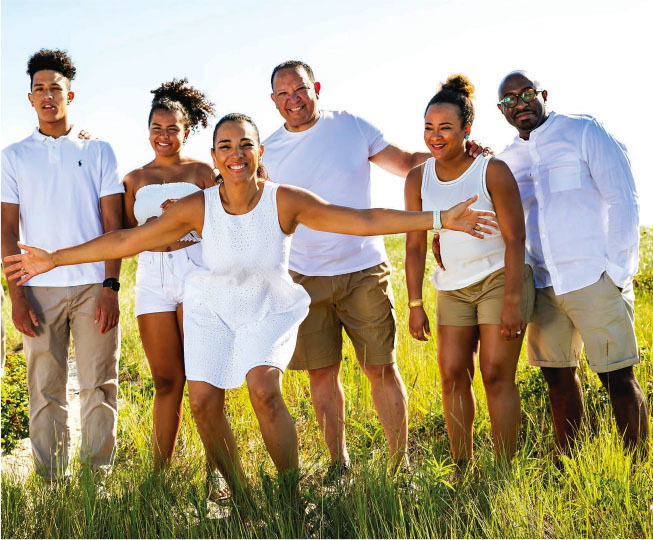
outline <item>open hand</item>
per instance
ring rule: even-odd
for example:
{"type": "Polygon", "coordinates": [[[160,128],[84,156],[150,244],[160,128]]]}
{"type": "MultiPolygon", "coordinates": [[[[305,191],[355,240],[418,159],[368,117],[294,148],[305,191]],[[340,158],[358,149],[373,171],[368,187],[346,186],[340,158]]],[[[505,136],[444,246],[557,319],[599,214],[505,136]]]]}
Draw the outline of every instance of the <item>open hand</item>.
{"type": "Polygon", "coordinates": [[[441,221],[444,228],[464,232],[472,236],[482,239],[485,236],[481,233],[490,234],[493,232],[490,227],[494,228],[498,228],[497,223],[491,219],[487,219],[481,216],[496,217],[496,213],[489,211],[481,211],[475,210],[469,207],[478,199],[478,193],[472,197],[456,205],[445,211],[441,212],[441,221]]]}
{"type": "Polygon", "coordinates": [[[26,252],[25,253],[8,256],[4,258],[4,270],[8,280],[17,282],[16,285],[22,285],[34,276],[44,273],[56,267],[55,266],[51,252],[37,247],[31,246],[18,242],[18,247],[26,252]]]}

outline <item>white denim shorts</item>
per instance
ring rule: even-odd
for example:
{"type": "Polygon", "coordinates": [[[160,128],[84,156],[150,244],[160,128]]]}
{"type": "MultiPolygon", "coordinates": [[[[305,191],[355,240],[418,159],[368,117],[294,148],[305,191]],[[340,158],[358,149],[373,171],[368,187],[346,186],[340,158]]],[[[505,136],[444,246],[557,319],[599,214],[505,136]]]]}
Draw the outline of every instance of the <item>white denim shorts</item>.
{"type": "Polygon", "coordinates": [[[152,313],[176,311],[178,305],[183,303],[183,296],[185,280],[189,273],[203,268],[201,242],[186,248],[169,252],[144,252],[139,255],[135,288],[135,316],[152,313]]]}

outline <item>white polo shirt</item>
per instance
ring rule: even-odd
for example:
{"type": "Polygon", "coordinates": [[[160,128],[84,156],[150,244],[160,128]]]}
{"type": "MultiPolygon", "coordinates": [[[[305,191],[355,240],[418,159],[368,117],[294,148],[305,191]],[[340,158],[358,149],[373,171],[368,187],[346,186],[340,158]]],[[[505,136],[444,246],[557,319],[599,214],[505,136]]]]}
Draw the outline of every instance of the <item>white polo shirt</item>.
{"type": "MultiPolygon", "coordinates": [[[[364,120],[344,111],[320,111],[320,118],[311,128],[300,132],[290,132],[283,125],[264,142],[263,164],[274,182],[302,187],[311,191],[331,203],[356,208],[370,208],[371,202],[369,159],[389,145],[379,130],[364,120]]],[[[315,231],[299,225],[292,239],[289,268],[304,275],[319,276],[329,276],[350,273],[374,266],[387,260],[383,240],[380,236],[363,237],[315,231]]]]}
{"type": "MultiPolygon", "coordinates": [[[[103,234],[99,202],[101,197],[125,192],[119,177],[115,155],[109,143],[97,140],[79,140],[74,132],[56,139],[42,134],[37,128],[29,137],[2,150],[1,193],[1,202],[19,205],[20,219],[20,237],[22,242],[51,250],[63,248],[82,243],[103,234]]],[[[31,279],[27,284],[33,286],[72,286],[103,282],[105,274],[103,262],[59,267],[31,279]]]]}
{"type": "Polygon", "coordinates": [[[637,272],[639,252],[639,209],[637,193],[625,147],[604,129],[598,121],[590,116],[556,114],[552,111],[544,123],[530,133],[528,141],[517,136],[512,144],[498,157],[508,164],[519,186],[526,222],[526,249],[534,264],[535,284],[537,288],[552,286],[557,295],[580,289],[596,282],[605,271],[618,287],[624,287],[637,272]]]}

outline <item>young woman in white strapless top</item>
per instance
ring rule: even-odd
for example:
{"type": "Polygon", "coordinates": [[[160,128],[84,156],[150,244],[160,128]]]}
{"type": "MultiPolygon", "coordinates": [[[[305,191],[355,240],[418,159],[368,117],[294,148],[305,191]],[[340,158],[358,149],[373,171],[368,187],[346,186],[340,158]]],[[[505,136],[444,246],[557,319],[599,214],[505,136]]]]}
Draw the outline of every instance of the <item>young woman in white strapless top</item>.
{"type": "MultiPolygon", "coordinates": [[[[153,452],[155,470],[169,463],[173,454],[180,425],[185,377],[183,347],[182,303],[185,278],[192,272],[202,267],[201,245],[197,236],[191,233],[177,240],[140,254],[136,276],[135,297],[135,310],[142,342],[151,370],[155,388],[153,419],[153,452]]],[[[178,199],[215,185],[215,175],[210,165],[181,155],[182,148],[190,132],[199,126],[207,127],[209,115],[213,114],[212,105],[202,93],[188,85],[186,79],[167,82],[152,92],[154,96],[148,122],[150,143],[154,151],[154,160],[131,172],[124,177],[125,193],[125,219],[128,227],[137,227],[157,218],[178,199]]]]}
{"type": "MultiPolygon", "coordinates": [[[[480,197],[473,207],[496,212],[500,229],[482,241],[454,231],[443,231],[440,235],[442,267],[436,268],[431,281],[437,290],[437,354],[440,371],[444,414],[454,460],[461,464],[472,460],[472,431],[476,405],[472,384],[480,342],[479,364],[486,393],[495,453],[509,460],[515,452],[520,418],[520,402],[515,375],[525,329],[532,316],[534,293],[532,270],[526,263],[524,218],[518,187],[508,166],[498,159],[483,157],[471,158],[465,150],[465,140],[469,135],[474,114],[471,98],[473,86],[463,75],[451,76],[429,103],[426,109],[424,139],[433,157],[411,171],[405,181],[406,210],[428,210],[438,206],[449,206],[476,194],[480,197]]],[[[414,339],[426,341],[430,335],[429,321],[422,302],[422,288],[425,266],[427,236],[425,232],[410,232],[406,241],[406,276],[410,307],[409,330],[414,339]]]]}

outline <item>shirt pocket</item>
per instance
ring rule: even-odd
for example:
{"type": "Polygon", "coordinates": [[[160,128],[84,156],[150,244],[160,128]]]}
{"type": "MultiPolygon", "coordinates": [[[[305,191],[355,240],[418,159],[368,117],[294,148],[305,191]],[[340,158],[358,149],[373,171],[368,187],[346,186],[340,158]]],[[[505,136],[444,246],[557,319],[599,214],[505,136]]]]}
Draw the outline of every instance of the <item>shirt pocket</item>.
{"type": "Polygon", "coordinates": [[[581,188],[581,180],[580,175],[581,171],[580,162],[576,161],[570,161],[551,164],[549,170],[549,187],[551,193],[561,192],[581,188]]]}

